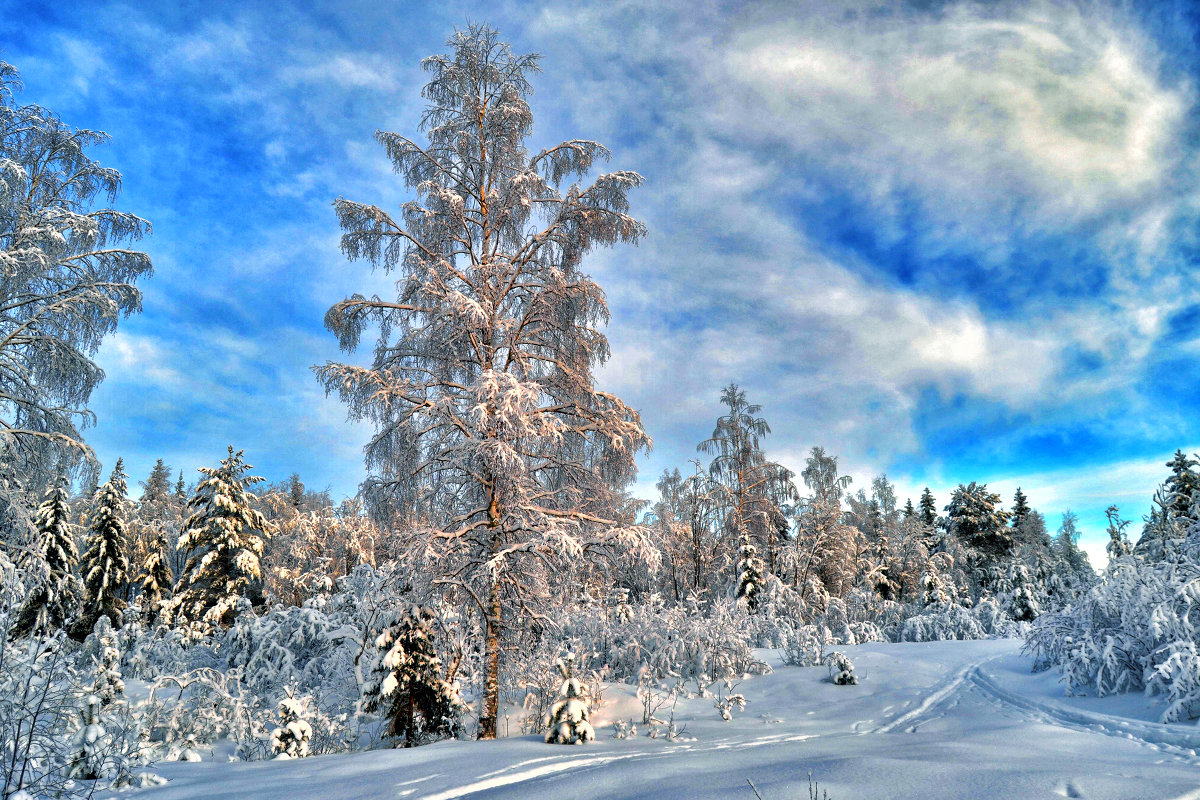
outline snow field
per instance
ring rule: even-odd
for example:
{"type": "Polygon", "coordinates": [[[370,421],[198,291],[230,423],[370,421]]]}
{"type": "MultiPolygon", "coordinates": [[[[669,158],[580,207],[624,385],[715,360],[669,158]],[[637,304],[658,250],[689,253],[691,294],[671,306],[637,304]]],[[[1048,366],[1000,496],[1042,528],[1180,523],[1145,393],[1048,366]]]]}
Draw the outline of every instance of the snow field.
{"type": "Polygon", "coordinates": [[[541,796],[599,798],[753,798],[748,777],[766,800],[807,798],[809,771],[833,800],[952,799],[1003,800],[1070,797],[1121,800],[1200,800],[1200,731],[1191,726],[1157,724],[1153,702],[1143,697],[1067,698],[1051,672],[1031,676],[1017,640],[864,645],[844,649],[856,663],[859,685],[834,686],[825,667],[784,667],[772,651],[761,651],[776,672],[740,683],[748,706],[727,723],[721,720],[711,698],[681,698],[675,708],[675,723],[686,728],[683,739],[611,738],[613,721],[640,713],[633,686],[609,685],[604,705],[593,713],[598,741],[582,746],[546,745],[539,736],[514,737],[491,742],[446,742],[419,748],[257,763],[161,764],[156,770],[171,782],[147,793],[147,800],[284,800],[410,798],[523,798],[541,796]]]}

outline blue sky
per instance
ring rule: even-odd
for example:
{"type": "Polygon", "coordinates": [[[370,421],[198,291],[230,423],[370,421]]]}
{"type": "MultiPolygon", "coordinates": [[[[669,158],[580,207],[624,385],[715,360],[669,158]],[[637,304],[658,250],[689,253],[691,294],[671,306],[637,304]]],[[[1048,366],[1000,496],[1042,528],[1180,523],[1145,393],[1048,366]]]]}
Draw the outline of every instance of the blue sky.
{"type": "Polygon", "coordinates": [[[641,245],[596,253],[590,269],[610,294],[612,357],[600,382],[640,409],[656,448],[642,463],[638,493],[648,497],[663,467],[684,466],[713,427],[721,386],[738,381],[771,421],[770,453],[795,469],[815,443],[838,455],[858,486],[885,470],[905,497],[930,484],[943,504],[958,481],[984,480],[1008,500],[1019,483],[1054,527],[1067,507],[1079,513],[1090,551],[1102,547],[1103,510],[1111,501],[1139,520],[1173,450],[1200,450],[1200,116],[1197,105],[1200,17],[1189,4],[706,3],[658,3],[55,3],[0,2],[0,56],[22,71],[25,100],[49,106],[74,125],[108,131],[113,139],[94,154],[126,177],[119,207],[151,220],[155,277],[144,284],[144,313],[126,321],[98,355],[109,377],[92,398],[99,422],[86,436],[107,466],[123,455],[136,480],[160,457],[191,476],[234,443],[272,481],[297,471],[309,486],[348,495],[362,478],[362,431],[320,389],[308,367],[341,356],[321,321],[327,307],[351,292],[387,291],[390,281],[342,258],[331,202],[337,196],[394,207],[407,196],[371,136],[377,128],[416,134],[422,57],[440,51],[453,26],[483,20],[498,28],[519,51],[545,54],[533,99],[535,147],[578,135],[610,146],[613,167],[639,170],[648,180],[632,201],[651,232],[641,245]]]}

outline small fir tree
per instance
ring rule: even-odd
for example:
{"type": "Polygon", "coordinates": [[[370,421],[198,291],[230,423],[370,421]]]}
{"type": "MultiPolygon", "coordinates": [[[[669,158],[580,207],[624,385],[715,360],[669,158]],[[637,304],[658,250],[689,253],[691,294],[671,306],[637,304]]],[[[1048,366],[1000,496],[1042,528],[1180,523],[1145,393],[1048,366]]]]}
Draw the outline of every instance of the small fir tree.
{"type": "Polygon", "coordinates": [[[168,544],[165,534],[159,530],[155,537],[152,548],[139,579],[141,590],[140,602],[144,619],[150,623],[155,622],[160,615],[163,602],[169,599],[173,584],[173,579],[168,561],[168,544]]]}
{"type": "Polygon", "coordinates": [[[835,652],[828,656],[830,678],[835,685],[858,685],[858,678],[854,673],[854,665],[848,656],[840,652],[835,652]]]}
{"type": "Polygon", "coordinates": [[[297,699],[293,687],[288,687],[287,694],[276,707],[280,725],[271,732],[271,745],[276,759],[302,758],[310,755],[310,744],[312,729],[308,721],[304,719],[305,708],[303,702],[297,699]]]}
{"type": "Polygon", "coordinates": [[[96,676],[92,692],[100,700],[101,706],[107,706],[124,695],[124,683],[120,668],[121,655],[116,634],[108,617],[102,615],[97,618],[93,630],[84,646],[84,652],[90,652],[95,669],[96,676]]]}
{"type": "Polygon", "coordinates": [[[932,570],[923,574],[921,579],[922,589],[922,604],[925,609],[943,607],[948,605],[952,602],[951,593],[947,589],[940,575],[932,570]]]}
{"type": "Polygon", "coordinates": [[[911,519],[917,515],[917,512],[912,502],[911,498],[907,498],[903,513],[903,518],[907,520],[911,519]]]}
{"type": "Polygon", "coordinates": [[[589,720],[590,714],[590,702],[580,681],[573,676],[574,654],[568,654],[565,659],[557,661],[556,666],[564,679],[559,690],[559,700],[556,702],[546,720],[548,731],[545,739],[546,743],[571,744],[581,744],[595,740],[595,732],[589,720]]]}
{"type": "Polygon", "coordinates": [[[41,558],[44,563],[45,579],[31,590],[25,601],[10,632],[14,638],[53,633],[64,628],[73,614],[78,610],[83,593],[83,588],[75,572],[78,557],[71,526],[68,520],[69,513],[66,477],[61,477],[50,487],[36,513],[35,520],[41,558]]]}
{"type": "Polygon", "coordinates": [[[441,677],[441,663],[435,651],[430,628],[434,618],[426,608],[414,606],[403,611],[393,623],[385,628],[376,639],[375,645],[380,656],[364,688],[362,706],[364,711],[381,714],[387,721],[386,734],[393,737],[405,747],[412,747],[430,739],[452,737],[458,735],[461,704],[456,688],[441,677]]]}
{"type": "Polygon", "coordinates": [[[1005,599],[1005,607],[1010,617],[1017,621],[1033,621],[1043,612],[1037,598],[1033,578],[1025,565],[1017,563],[1010,568],[1008,582],[1011,587],[1011,591],[1005,599]]]}
{"type": "Polygon", "coordinates": [[[298,473],[293,473],[288,480],[288,492],[290,505],[294,508],[298,509],[303,507],[305,502],[305,486],[301,481],[298,473]]]}
{"type": "Polygon", "coordinates": [[[88,547],[83,557],[83,576],[88,606],[79,621],[79,639],[86,638],[100,616],[106,616],[115,627],[121,625],[121,610],[125,604],[121,596],[127,577],[126,533],[125,510],[127,487],[122,460],[118,459],[109,481],[98,489],[88,535],[88,547]]]}
{"type": "Polygon", "coordinates": [[[100,698],[92,693],[84,697],[81,712],[81,725],[73,740],[71,761],[68,772],[70,778],[86,780],[96,780],[103,776],[105,755],[108,745],[108,734],[102,722],[100,710],[102,703],[100,698]]]}
{"type": "Polygon", "coordinates": [[[177,548],[189,554],[178,583],[177,592],[172,602],[173,618],[177,623],[199,625],[203,628],[228,627],[235,619],[239,598],[246,597],[254,607],[264,605],[260,559],[269,525],[263,515],[252,507],[252,499],[246,488],[264,479],[244,474],[253,467],[244,461],[243,451],[235,451],[230,445],[227,456],[218,468],[199,468],[204,477],[187,506],[192,512],[178,541],[177,548]]]}
{"type": "Polygon", "coordinates": [[[748,608],[752,611],[756,610],[758,606],[758,600],[762,585],[763,573],[761,560],[757,558],[756,549],[749,537],[743,530],[742,541],[739,551],[739,559],[737,567],[739,577],[736,595],[737,599],[745,599],[748,608]]]}

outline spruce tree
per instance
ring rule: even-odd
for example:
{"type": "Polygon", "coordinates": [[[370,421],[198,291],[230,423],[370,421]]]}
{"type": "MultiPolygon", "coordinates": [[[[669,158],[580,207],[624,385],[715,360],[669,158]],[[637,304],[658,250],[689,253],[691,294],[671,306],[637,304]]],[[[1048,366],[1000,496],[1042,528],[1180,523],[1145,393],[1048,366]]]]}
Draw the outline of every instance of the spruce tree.
{"type": "Polygon", "coordinates": [[[235,451],[230,445],[227,456],[218,468],[199,468],[204,476],[187,506],[192,512],[178,541],[176,548],[189,553],[171,606],[173,620],[180,624],[195,624],[208,629],[232,624],[240,597],[247,597],[256,607],[264,604],[260,563],[268,523],[262,514],[254,508],[247,488],[264,479],[244,474],[252,467],[244,462],[243,451],[235,451]]]}
{"type": "Polygon", "coordinates": [[[1011,533],[1006,526],[1008,513],[998,508],[999,496],[987,491],[987,485],[972,482],[968,485],[960,484],[953,492],[950,504],[946,507],[949,531],[960,541],[972,548],[984,557],[985,564],[990,566],[1011,553],[1013,542],[1011,533]]]}
{"type": "Polygon", "coordinates": [[[441,677],[441,663],[434,648],[430,628],[433,618],[429,611],[418,605],[406,609],[380,633],[375,643],[380,658],[364,686],[362,706],[365,711],[381,714],[387,721],[385,734],[394,738],[405,747],[411,747],[433,738],[454,737],[458,732],[461,703],[455,689],[441,677]]]}
{"type": "Polygon", "coordinates": [[[1192,519],[1192,506],[1195,499],[1200,499],[1200,475],[1193,469],[1199,464],[1196,460],[1185,455],[1182,450],[1177,450],[1172,459],[1165,465],[1171,468],[1171,473],[1164,485],[1166,500],[1165,509],[1168,521],[1192,519]]]}
{"type": "Polygon", "coordinates": [[[305,488],[299,477],[298,473],[293,473],[288,480],[288,485],[289,501],[292,507],[298,509],[304,507],[305,495],[305,488]]]}
{"type": "Polygon", "coordinates": [[[34,587],[26,599],[9,634],[15,638],[32,635],[51,634],[65,627],[70,618],[79,608],[83,593],[83,588],[75,572],[78,556],[69,519],[67,480],[60,476],[47,492],[35,515],[40,555],[45,564],[45,580],[34,587]]]}
{"type": "Polygon", "coordinates": [[[911,498],[907,498],[903,513],[903,518],[906,520],[913,518],[917,513],[913,505],[911,498]]]}
{"type": "Polygon", "coordinates": [[[739,560],[737,564],[738,580],[736,596],[739,600],[745,598],[749,611],[757,610],[763,577],[762,561],[756,555],[757,551],[748,534],[743,527],[739,552],[739,560]]]}
{"type": "Polygon", "coordinates": [[[128,571],[125,512],[127,485],[122,459],[118,459],[110,478],[97,492],[87,539],[87,547],[82,562],[82,573],[87,599],[85,609],[80,618],[76,637],[82,639],[91,633],[98,618],[105,615],[115,628],[121,625],[121,610],[125,604],[122,598],[128,571]]]}
{"type": "Polygon", "coordinates": [[[141,501],[145,503],[153,503],[166,501],[172,489],[169,474],[170,470],[164,463],[163,459],[159,458],[156,462],[147,480],[141,483],[143,490],[141,501]]]}
{"type": "Polygon", "coordinates": [[[1010,525],[1013,529],[1019,528],[1032,510],[1028,503],[1028,499],[1019,486],[1017,488],[1014,495],[1013,507],[1011,512],[1010,525]]]}
{"type": "Polygon", "coordinates": [[[569,744],[581,744],[595,740],[595,731],[589,720],[590,716],[590,702],[582,684],[573,674],[574,654],[568,654],[565,660],[557,661],[556,666],[564,678],[559,691],[559,700],[556,702],[546,720],[548,732],[545,738],[546,743],[569,744]]]}
{"type": "Polygon", "coordinates": [[[160,616],[162,602],[170,597],[173,581],[168,561],[168,543],[165,535],[160,530],[155,537],[152,548],[139,577],[139,582],[141,589],[140,602],[144,619],[151,624],[160,616]]]}
{"type": "Polygon", "coordinates": [[[176,500],[181,506],[187,503],[187,491],[183,471],[180,470],[174,491],[176,500]]]}
{"type": "Polygon", "coordinates": [[[1017,621],[1034,621],[1042,612],[1034,590],[1034,580],[1025,564],[1015,563],[1009,569],[1008,580],[1010,591],[1005,600],[1005,607],[1011,618],[1017,621]]]}
{"type": "Polygon", "coordinates": [[[919,500],[920,516],[921,522],[931,528],[936,527],[937,521],[937,513],[936,502],[930,489],[925,487],[919,500]]]}

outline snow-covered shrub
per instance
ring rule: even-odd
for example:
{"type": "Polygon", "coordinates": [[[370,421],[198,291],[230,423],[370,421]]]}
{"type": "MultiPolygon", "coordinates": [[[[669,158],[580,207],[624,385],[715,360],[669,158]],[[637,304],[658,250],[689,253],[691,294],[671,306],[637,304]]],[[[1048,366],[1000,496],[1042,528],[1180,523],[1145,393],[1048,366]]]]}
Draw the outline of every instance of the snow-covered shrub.
{"type": "Polygon", "coordinates": [[[64,631],[56,635],[11,642],[0,636],[0,797],[9,797],[23,791],[32,797],[65,797],[90,796],[99,788],[131,786],[138,779],[130,773],[136,748],[136,725],[126,703],[117,698],[105,707],[100,698],[86,690],[94,683],[94,661],[87,663],[93,674],[82,673],[77,667],[64,631]]]}
{"type": "Polygon", "coordinates": [[[572,675],[572,667],[575,659],[572,653],[557,664],[563,678],[559,693],[559,700],[554,706],[546,720],[548,731],[545,739],[547,743],[570,744],[581,744],[595,740],[595,732],[589,720],[590,714],[589,700],[580,681],[572,675]]]}
{"type": "Polygon", "coordinates": [[[585,606],[573,611],[571,621],[562,628],[562,636],[582,658],[581,668],[601,672],[609,679],[634,683],[644,666],[659,680],[674,678],[689,681],[699,678],[707,682],[769,671],[769,667],[754,656],[751,646],[749,616],[731,601],[716,602],[707,610],[687,605],[667,606],[656,596],[646,602],[629,606],[624,616],[609,615],[603,607],[585,606]]]}
{"type": "Polygon", "coordinates": [[[347,708],[357,699],[359,687],[355,677],[355,659],[362,649],[362,633],[345,614],[326,612],[319,597],[300,607],[276,606],[260,617],[246,607],[221,640],[220,652],[228,666],[239,668],[249,687],[261,696],[280,696],[288,685],[295,684],[302,693],[322,689],[326,695],[342,697],[347,708]]]}
{"type": "Polygon", "coordinates": [[[140,708],[141,722],[151,730],[151,742],[157,743],[157,756],[169,760],[181,759],[185,754],[226,737],[235,744],[235,755],[242,760],[260,760],[270,755],[269,734],[273,720],[267,704],[245,686],[238,668],[222,671],[211,668],[198,668],[182,675],[162,675],[151,686],[148,699],[140,708]]]}
{"type": "Polygon", "coordinates": [[[736,691],[739,684],[724,679],[719,685],[714,701],[714,705],[723,721],[728,721],[732,719],[734,710],[744,710],[747,702],[748,702],[742,693],[736,691]]]}
{"type": "Polygon", "coordinates": [[[837,685],[855,685],[859,682],[854,672],[854,665],[848,656],[840,652],[833,652],[827,656],[829,675],[833,683],[837,685]]]}
{"type": "Polygon", "coordinates": [[[1070,692],[1090,691],[1100,696],[1137,689],[1163,696],[1166,704],[1161,718],[1164,723],[1200,716],[1200,657],[1200,626],[1195,622],[1200,611],[1200,525],[1195,525],[1183,539],[1165,539],[1156,558],[1122,554],[1112,560],[1098,582],[1060,612],[1047,614],[1037,620],[1026,638],[1025,651],[1033,656],[1035,670],[1057,665],[1070,692]]]}
{"type": "Polygon", "coordinates": [[[0,797],[8,797],[23,790],[31,796],[71,796],[85,792],[74,790],[70,783],[71,756],[69,746],[75,729],[83,694],[78,677],[66,652],[65,634],[60,631],[55,637],[10,641],[0,634],[0,797]]]}
{"type": "Polygon", "coordinates": [[[631,718],[630,720],[618,720],[613,723],[613,731],[612,738],[621,739],[636,738],[638,734],[638,730],[636,725],[631,718]]]}
{"type": "Polygon", "coordinates": [[[780,654],[785,664],[792,666],[812,666],[820,663],[824,646],[829,643],[825,629],[814,625],[799,625],[789,635],[780,654]]]}
{"type": "Polygon", "coordinates": [[[989,636],[979,622],[968,609],[956,604],[947,604],[928,608],[924,613],[913,616],[906,620],[901,629],[899,640],[903,642],[915,642],[953,640],[984,639],[989,636]]]}
{"type": "Polygon", "coordinates": [[[1001,599],[989,597],[983,597],[969,612],[977,622],[987,638],[1004,638],[1023,637],[1029,627],[1029,622],[1022,620],[1015,620],[1009,611],[1005,608],[1001,599]]]}
{"type": "MultiPolygon", "coordinates": [[[[655,678],[654,674],[648,667],[644,667],[638,674],[636,696],[642,708],[642,724],[649,726],[667,724],[664,720],[657,717],[657,713],[669,703],[673,708],[679,695],[685,693],[682,682],[677,681],[669,686],[665,686],[655,678]]],[[[699,692],[703,696],[704,692],[699,692]]]]}
{"type": "Polygon", "coordinates": [[[188,671],[196,657],[208,651],[204,648],[199,652],[194,648],[189,649],[190,640],[185,633],[160,624],[152,627],[140,625],[128,626],[122,629],[122,634],[128,634],[123,647],[123,660],[124,674],[130,677],[150,681],[164,674],[179,674],[188,671]]]}

